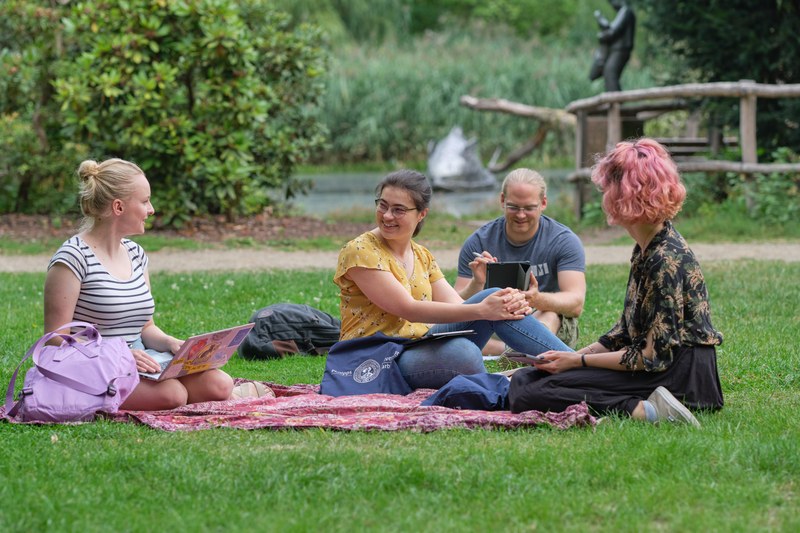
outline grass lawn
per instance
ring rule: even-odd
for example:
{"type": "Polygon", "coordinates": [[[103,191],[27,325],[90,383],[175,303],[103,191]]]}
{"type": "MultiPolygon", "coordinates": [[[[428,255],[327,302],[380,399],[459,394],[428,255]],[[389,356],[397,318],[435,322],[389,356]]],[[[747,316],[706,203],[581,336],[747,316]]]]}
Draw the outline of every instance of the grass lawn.
{"type": "MultiPolygon", "coordinates": [[[[4,451],[0,467],[0,531],[365,531],[590,531],[797,531],[800,527],[800,358],[796,347],[800,321],[800,264],[740,261],[704,264],[715,324],[726,337],[718,352],[726,406],[719,414],[700,414],[701,431],[682,426],[656,427],[616,417],[592,430],[448,431],[431,432],[349,433],[317,430],[271,431],[214,430],[171,434],[131,424],[104,422],[74,426],[23,426],[0,423],[0,438],[4,451]]],[[[305,303],[336,314],[339,300],[329,270],[308,272],[159,274],[153,278],[159,325],[180,336],[246,321],[253,310],[278,301],[305,303]]],[[[42,274],[0,274],[0,319],[5,323],[0,342],[0,382],[4,387],[24,351],[42,334],[42,274]]],[[[583,342],[592,340],[611,326],[620,313],[627,270],[626,266],[591,266],[587,273],[589,291],[581,328],[583,342]]],[[[319,382],[325,363],[321,357],[294,357],[270,362],[252,362],[234,358],[226,368],[232,375],[288,383],[319,382]]]]}

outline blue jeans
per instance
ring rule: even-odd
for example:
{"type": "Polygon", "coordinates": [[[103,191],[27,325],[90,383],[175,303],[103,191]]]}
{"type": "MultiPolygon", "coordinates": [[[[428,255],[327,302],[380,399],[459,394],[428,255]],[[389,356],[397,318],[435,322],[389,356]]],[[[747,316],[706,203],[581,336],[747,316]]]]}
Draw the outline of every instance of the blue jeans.
{"type": "MultiPolygon", "coordinates": [[[[477,320],[445,324],[436,324],[431,328],[430,333],[473,329],[476,334],[425,342],[408,348],[397,360],[402,374],[412,388],[439,388],[457,375],[466,375],[486,372],[481,351],[491,336],[495,334],[510,347],[521,352],[535,355],[550,350],[573,351],[550,331],[547,327],[532,316],[527,316],[520,320],[493,321],[485,320],[477,320]]],[[[464,306],[482,302],[486,297],[500,289],[492,288],[483,290],[465,301],[464,306]]]]}

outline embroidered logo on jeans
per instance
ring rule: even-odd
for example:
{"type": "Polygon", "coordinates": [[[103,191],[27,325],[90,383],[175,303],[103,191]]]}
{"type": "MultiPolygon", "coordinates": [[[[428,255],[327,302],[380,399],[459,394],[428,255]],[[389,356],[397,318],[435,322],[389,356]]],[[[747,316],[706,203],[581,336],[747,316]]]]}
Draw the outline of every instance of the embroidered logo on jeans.
{"type": "Polygon", "coordinates": [[[369,359],[360,364],[353,373],[353,379],[358,383],[367,383],[372,381],[377,378],[381,369],[379,364],[376,360],[369,359]]]}

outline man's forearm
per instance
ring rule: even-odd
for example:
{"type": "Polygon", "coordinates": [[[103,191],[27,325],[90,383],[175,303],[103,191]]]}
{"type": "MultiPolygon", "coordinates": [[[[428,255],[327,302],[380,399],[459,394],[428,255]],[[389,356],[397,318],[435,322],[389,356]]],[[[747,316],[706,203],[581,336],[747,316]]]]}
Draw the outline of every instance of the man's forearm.
{"type": "Polygon", "coordinates": [[[582,313],[584,302],[584,298],[577,294],[569,292],[563,291],[555,293],[537,291],[533,297],[528,299],[532,308],[542,311],[550,311],[566,317],[578,317],[582,313]]]}
{"type": "Polygon", "coordinates": [[[484,288],[481,283],[476,282],[475,278],[469,278],[469,280],[465,285],[463,280],[466,280],[466,278],[458,278],[456,285],[456,289],[461,297],[461,298],[465,300],[474,295],[484,288]]]}

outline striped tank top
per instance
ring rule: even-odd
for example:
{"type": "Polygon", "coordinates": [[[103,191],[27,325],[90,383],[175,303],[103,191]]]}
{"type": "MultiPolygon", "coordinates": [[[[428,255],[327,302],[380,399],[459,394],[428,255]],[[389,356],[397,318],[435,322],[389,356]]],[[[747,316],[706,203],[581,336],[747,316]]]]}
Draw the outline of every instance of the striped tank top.
{"type": "Polygon", "coordinates": [[[126,249],[131,263],[131,275],[129,279],[119,279],[111,275],[97,258],[89,245],[78,236],[73,236],[65,242],[53,256],[48,266],[48,270],[56,263],[65,264],[77,277],[82,284],[74,313],[73,320],[89,322],[96,325],[101,335],[111,337],[122,337],[127,341],[133,341],[141,335],[142,327],[152,318],[155,307],[154,300],[145,278],[148,259],[142,247],[127,238],[120,241],[126,249]]]}

